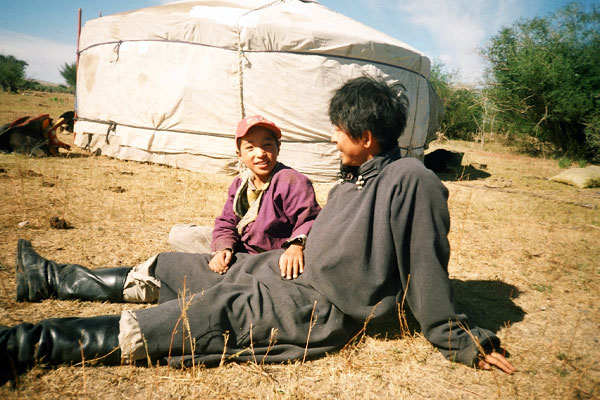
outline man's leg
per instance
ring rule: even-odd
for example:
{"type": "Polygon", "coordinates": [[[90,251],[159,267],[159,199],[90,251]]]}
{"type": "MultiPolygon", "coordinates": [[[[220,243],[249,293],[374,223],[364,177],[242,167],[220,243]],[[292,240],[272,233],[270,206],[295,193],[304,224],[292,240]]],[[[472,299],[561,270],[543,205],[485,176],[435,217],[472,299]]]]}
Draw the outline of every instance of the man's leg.
{"type": "Polygon", "coordinates": [[[65,363],[76,363],[86,361],[98,361],[107,365],[117,365],[123,362],[131,362],[147,358],[146,348],[136,316],[133,311],[123,311],[121,315],[112,315],[87,318],[55,318],[43,320],[36,324],[24,323],[11,327],[0,326],[0,387],[9,380],[15,381],[18,376],[37,364],[55,365],[65,363]]]}
{"type": "Polygon", "coordinates": [[[193,224],[177,224],[172,227],[169,233],[169,242],[174,249],[179,252],[194,253],[211,253],[212,227],[197,226],[193,224]]]}
{"type": "Polygon", "coordinates": [[[132,310],[126,310],[121,313],[119,324],[119,330],[118,339],[119,345],[123,359],[130,362],[145,359],[147,355],[146,349],[137,316],[132,310]]]}
{"type": "Polygon", "coordinates": [[[36,324],[24,323],[11,327],[0,326],[0,386],[10,380],[14,381],[18,376],[37,364],[48,364],[75,363],[85,361],[98,360],[103,363],[115,365],[121,363],[121,354],[118,337],[120,316],[101,316],[89,318],[56,318],[44,320],[36,324]]]}

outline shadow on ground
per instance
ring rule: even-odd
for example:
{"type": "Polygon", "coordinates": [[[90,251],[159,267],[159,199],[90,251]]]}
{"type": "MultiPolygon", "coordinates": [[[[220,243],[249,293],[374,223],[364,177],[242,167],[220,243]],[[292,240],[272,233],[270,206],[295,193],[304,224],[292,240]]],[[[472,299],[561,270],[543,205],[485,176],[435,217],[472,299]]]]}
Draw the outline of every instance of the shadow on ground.
{"type": "Polygon", "coordinates": [[[488,165],[475,163],[466,166],[462,165],[464,153],[460,152],[452,151],[440,148],[428,153],[424,155],[424,165],[435,173],[442,181],[469,181],[473,180],[484,179],[492,175],[484,171],[488,165]]]}
{"type": "Polygon", "coordinates": [[[515,304],[513,300],[519,296],[520,292],[514,285],[495,280],[484,280],[464,281],[452,279],[451,281],[454,291],[456,304],[459,311],[464,313],[468,316],[470,325],[474,325],[497,332],[503,327],[523,320],[525,313],[523,309],[515,304]]]}
{"type": "Polygon", "coordinates": [[[479,170],[476,166],[470,165],[466,166],[458,166],[450,168],[443,172],[435,172],[441,181],[471,181],[476,180],[485,179],[491,176],[491,174],[487,172],[480,167],[479,170]]]}
{"type": "MultiPolygon", "coordinates": [[[[512,301],[519,296],[519,290],[513,285],[496,280],[478,280],[466,281],[451,279],[451,285],[453,289],[457,311],[467,315],[469,326],[476,326],[490,330],[496,333],[503,327],[523,320],[526,312],[512,301]]],[[[393,318],[390,322],[378,324],[369,324],[366,331],[367,335],[377,337],[399,337],[403,335],[397,318],[393,318]]],[[[420,326],[407,305],[405,305],[405,311],[408,328],[411,333],[420,332],[420,326]]]]}
{"type": "Polygon", "coordinates": [[[65,158],[74,158],[72,159],[79,158],[88,158],[94,155],[90,153],[74,152],[70,152],[68,153],[61,153],[61,157],[62,156],[65,158]]]}

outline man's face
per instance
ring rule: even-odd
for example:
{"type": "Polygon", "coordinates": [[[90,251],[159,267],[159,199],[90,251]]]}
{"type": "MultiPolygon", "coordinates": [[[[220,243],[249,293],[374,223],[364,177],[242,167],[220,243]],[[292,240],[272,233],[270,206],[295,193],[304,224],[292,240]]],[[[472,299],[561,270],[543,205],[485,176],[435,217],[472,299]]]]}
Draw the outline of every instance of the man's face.
{"type": "Polygon", "coordinates": [[[359,166],[369,159],[370,153],[367,147],[365,147],[365,140],[362,138],[357,140],[350,137],[347,133],[337,126],[335,126],[331,138],[331,142],[336,144],[341,156],[342,164],[349,166],[359,166]]]}
{"type": "Polygon", "coordinates": [[[279,152],[279,144],[273,133],[269,130],[263,127],[253,127],[246,135],[240,139],[238,154],[242,161],[254,174],[261,181],[266,182],[271,172],[276,165],[279,152]]]}

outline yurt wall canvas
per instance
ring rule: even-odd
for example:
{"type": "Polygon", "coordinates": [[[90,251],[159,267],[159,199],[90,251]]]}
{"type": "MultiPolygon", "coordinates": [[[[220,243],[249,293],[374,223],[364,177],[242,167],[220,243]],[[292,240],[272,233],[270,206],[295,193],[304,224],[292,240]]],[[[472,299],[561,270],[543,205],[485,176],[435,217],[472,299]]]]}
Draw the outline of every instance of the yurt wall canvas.
{"type": "Polygon", "coordinates": [[[303,172],[316,181],[333,180],[340,166],[336,147],[329,142],[332,127],[327,115],[328,102],[333,92],[348,79],[365,74],[403,83],[410,102],[408,127],[398,142],[405,155],[420,157],[440,122],[442,106],[427,81],[430,65],[428,58],[408,45],[311,1],[290,0],[268,1],[250,0],[206,1],[172,3],[103,17],[87,22],[81,32],[77,87],[77,115],[75,144],[97,152],[122,159],[156,162],[203,172],[235,172],[237,163],[233,138],[237,122],[244,116],[260,114],[275,122],[283,131],[280,161],[303,172]]]}

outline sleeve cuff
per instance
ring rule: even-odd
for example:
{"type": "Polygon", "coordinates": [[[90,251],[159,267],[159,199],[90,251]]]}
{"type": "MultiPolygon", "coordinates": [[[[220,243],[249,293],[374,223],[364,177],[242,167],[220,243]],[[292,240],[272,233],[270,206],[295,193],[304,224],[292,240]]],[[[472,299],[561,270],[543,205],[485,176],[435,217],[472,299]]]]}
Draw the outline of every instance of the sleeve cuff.
{"type": "Polygon", "coordinates": [[[290,245],[294,244],[298,244],[302,246],[304,248],[306,243],[307,235],[303,234],[302,234],[292,238],[288,239],[287,241],[282,244],[282,248],[287,249],[290,245]]]}
{"type": "Polygon", "coordinates": [[[222,248],[216,251],[213,251],[211,254],[211,256],[215,257],[213,256],[215,255],[219,252],[224,250],[228,250],[231,251],[232,255],[234,253],[232,248],[228,247],[224,247],[226,248],[222,248]]]}

